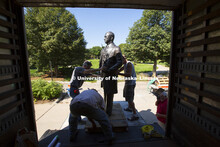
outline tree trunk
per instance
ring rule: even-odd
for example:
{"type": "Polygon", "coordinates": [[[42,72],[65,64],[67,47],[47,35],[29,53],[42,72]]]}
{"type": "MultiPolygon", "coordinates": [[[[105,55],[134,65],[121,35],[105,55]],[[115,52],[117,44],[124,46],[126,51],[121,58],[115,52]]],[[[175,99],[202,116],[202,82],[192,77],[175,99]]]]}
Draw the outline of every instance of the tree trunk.
{"type": "Polygon", "coordinates": [[[157,64],[157,59],[155,59],[154,62],[153,69],[153,73],[152,77],[156,77],[157,64]]]}
{"type": "Polygon", "coordinates": [[[44,70],[41,68],[37,68],[37,72],[42,72],[44,70]]]}
{"type": "Polygon", "coordinates": [[[54,69],[55,71],[55,76],[58,77],[58,65],[55,65],[54,69]]]}

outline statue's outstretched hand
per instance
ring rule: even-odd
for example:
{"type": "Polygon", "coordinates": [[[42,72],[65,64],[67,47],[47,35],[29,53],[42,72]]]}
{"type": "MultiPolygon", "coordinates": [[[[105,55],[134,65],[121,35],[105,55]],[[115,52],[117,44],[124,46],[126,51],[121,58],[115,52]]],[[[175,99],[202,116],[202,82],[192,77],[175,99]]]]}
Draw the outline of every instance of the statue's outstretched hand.
{"type": "Polygon", "coordinates": [[[102,66],[101,69],[102,71],[106,71],[108,69],[104,66],[102,66]]]}

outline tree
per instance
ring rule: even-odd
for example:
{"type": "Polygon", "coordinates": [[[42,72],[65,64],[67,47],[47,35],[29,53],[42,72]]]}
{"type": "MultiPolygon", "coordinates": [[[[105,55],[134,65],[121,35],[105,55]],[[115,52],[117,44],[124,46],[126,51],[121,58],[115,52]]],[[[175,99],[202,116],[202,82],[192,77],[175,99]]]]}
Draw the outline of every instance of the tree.
{"type": "Polygon", "coordinates": [[[100,55],[102,48],[99,46],[96,46],[92,47],[90,50],[89,48],[90,57],[93,58],[99,58],[100,56],[100,55]]]}
{"type": "Polygon", "coordinates": [[[119,45],[120,48],[123,55],[125,54],[125,52],[127,45],[126,43],[123,43],[119,45]]]}
{"type": "Polygon", "coordinates": [[[71,66],[81,65],[84,59],[86,50],[85,48],[86,42],[85,42],[82,30],[78,25],[76,20],[73,14],[63,8],[27,8],[26,10],[25,19],[27,38],[29,57],[32,63],[40,70],[45,69],[49,69],[49,62],[51,62],[57,77],[57,75],[59,66],[64,66],[73,65],[71,66]]]}
{"type": "Polygon", "coordinates": [[[45,55],[43,50],[42,49],[41,44],[42,46],[42,40],[40,32],[41,32],[39,25],[39,23],[36,19],[35,16],[40,12],[38,11],[40,10],[36,9],[27,8],[26,11],[25,23],[26,27],[27,45],[29,56],[29,60],[31,68],[32,67],[37,67],[38,71],[42,71],[45,63],[44,62],[45,57],[43,56],[45,55]]]}
{"type": "Polygon", "coordinates": [[[133,27],[131,28],[130,29],[129,35],[126,41],[128,45],[125,52],[128,52],[129,57],[133,56],[134,59],[138,61],[149,61],[149,60],[154,62],[153,71],[153,76],[156,76],[156,73],[157,61],[160,60],[163,62],[169,62],[169,54],[171,43],[171,12],[167,11],[151,10],[144,10],[141,19],[134,23],[133,27]]]}
{"type": "Polygon", "coordinates": [[[91,58],[90,51],[89,49],[86,49],[85,55],[85,59],[90,59],[91,58]]]}

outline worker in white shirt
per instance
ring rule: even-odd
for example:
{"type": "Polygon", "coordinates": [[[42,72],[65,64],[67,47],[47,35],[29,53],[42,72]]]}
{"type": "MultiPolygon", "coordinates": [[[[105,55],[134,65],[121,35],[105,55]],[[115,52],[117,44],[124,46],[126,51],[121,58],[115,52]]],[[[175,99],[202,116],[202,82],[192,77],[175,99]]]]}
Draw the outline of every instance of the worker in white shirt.
{"type": "Polygon", "coordinates": [[[97,127],[94,121],[95,120],[99,123],[101,127],[106,139],[104,140],[106,141],[110,144],[111,144],[114,137],[113,136],[112,128],[106,113],[104,112],[105,104],[103,98],[95,89],[89,89],[91,90],[86,90],[81,93],[74,98],[71,102],[70,106],[70,110],[73,117],[73,123],[74,131],[75,133],[70,136],[70,141],[74,141],[78,131],[77,132],[78,119],[77,121],[78,116],[82,115],[87,117],[92,124],[93,128],[97,127]]]}

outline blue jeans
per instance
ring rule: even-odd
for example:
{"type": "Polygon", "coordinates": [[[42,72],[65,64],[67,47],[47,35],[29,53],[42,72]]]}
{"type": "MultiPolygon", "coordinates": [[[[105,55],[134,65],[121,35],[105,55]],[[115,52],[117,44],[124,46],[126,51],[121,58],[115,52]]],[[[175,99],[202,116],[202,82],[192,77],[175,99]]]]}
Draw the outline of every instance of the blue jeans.
{"type": "MultiPolygon", "coordinates": [[[[69,117],[69,132],[70,136],[72,134],[74,134],[74,120],[72,115],[70,112],[69,117]]],[[[75,97],[79,94],[80,94],[80,92],[78,93],[74,93],[74,90],[78,90],[79,92],[78,88],[71,87],[70,90],[70,95],[72,98],[71,102],[74,98],[75,97]]],[[[78,119],[79,122],[81,120],[81,116],[79,116],[78,119]]]]}
{"type": "Polygon", "coordinates": [[[96,108],[93,107],[85,103],[79,102],[78,102],[71,105],[70,106],[70,110],[73,117],[73,122],[72,126],[73,132],[74,134],[77,130],[78,121],[78,117],[81,115],[83,115],[91,119],[97,120],[101,127],[103,132],[107,139],[112,139],[113,136],[112,129],[111,125],[108,118],[106,114],[103,110],[96,108]]]}

